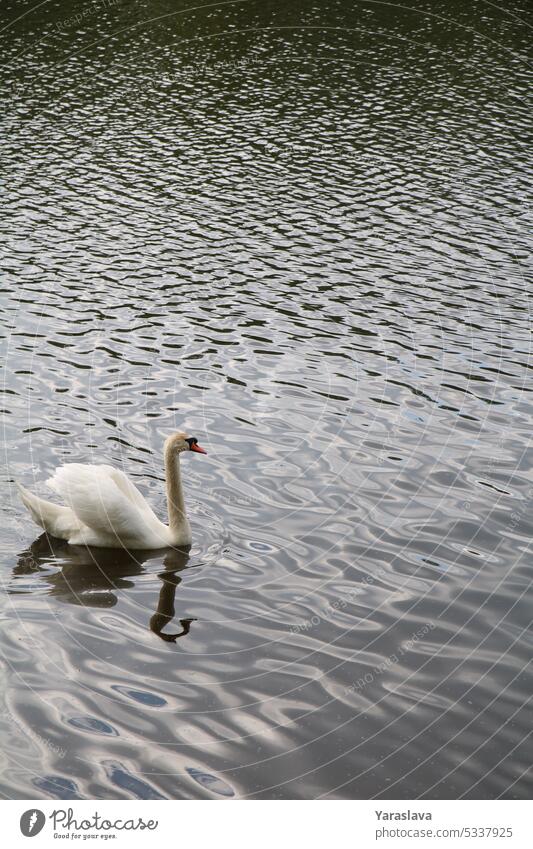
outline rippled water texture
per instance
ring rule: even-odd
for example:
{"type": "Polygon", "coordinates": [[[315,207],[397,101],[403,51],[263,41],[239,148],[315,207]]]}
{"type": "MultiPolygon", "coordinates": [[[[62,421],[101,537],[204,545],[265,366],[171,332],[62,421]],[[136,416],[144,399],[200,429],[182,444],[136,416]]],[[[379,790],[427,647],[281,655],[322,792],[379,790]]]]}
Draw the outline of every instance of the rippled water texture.
{"type": "Polygon", "coordinates": [[[3,160],[7,178],[2,226],[5,461],[1,559],[1,791],[6,798],[526,798],[530,784],[531,611],[532,421],[527,281],[527,29],[521,4],[417,2],[413,8],[378,2],[232,2],[188,10],[182,2],[8,3],[3,33],[3,160]],[[181,426],[200,439],[210,454],[183,458],[193,550],[133,553],[76,549],[41,539],[15,492],[14,479],[45,495],[44,480],[60,462],[106,462],[126,470],[164,518],[162,440],[181,426]]]}

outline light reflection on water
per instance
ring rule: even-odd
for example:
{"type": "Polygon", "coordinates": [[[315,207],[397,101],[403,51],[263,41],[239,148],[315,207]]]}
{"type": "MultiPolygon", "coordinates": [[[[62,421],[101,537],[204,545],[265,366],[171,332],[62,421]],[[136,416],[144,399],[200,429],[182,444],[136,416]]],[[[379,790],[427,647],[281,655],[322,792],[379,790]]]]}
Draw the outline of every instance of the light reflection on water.
{"type": "Polygon", "coordinates": [[[34,10],[3,32],[6,136],[2,147],[10,176],[2,222],[5,486],[2,558],[2,792],[7,798],[454,797],[527,797],[531,578],[531,434],[529,300],[524,274],[527,262],[524,34],[517,15],[479,3],[465,8],[450,2],[444,12],[316,3],[250,3],[169,15],[177,6],[151,0],[128,7],[116,3],[76,24],[77,3],[34,10]],[[194,539],[191,551],[113,552],[72,548],[40,539],[15,494],[14,478],[41,493],[46,476],[61,462],[106,462],[124,469],[164,517],[162,441],[179,426],[200,437],[210,456],[187,459],[185,485],[194,539]]]}

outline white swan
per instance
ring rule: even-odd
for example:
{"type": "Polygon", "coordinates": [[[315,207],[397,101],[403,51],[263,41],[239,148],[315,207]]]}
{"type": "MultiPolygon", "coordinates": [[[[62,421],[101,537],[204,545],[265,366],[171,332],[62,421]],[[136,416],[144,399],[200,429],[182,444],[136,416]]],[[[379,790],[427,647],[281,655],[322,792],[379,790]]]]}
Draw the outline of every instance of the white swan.
{"type": "Polygon", "coordinates": [[[60,506],[39,498],[17,483],[22,500],[36,523],[52,536],[67,540],[72,545],[135,549],[154,549],[169,546],[182,546],[191,544],[191,530],[186,514],[180,474],[179,454],[185,450],[207,454],[194,438],[178,431],[164,442],[164,454],[169,526],[158,519],[147,502],[136,487],[123,472],[107,465],[68,464],[59,467],[47,482],[48,486],[62,497],[67,506],[60,506]]]}

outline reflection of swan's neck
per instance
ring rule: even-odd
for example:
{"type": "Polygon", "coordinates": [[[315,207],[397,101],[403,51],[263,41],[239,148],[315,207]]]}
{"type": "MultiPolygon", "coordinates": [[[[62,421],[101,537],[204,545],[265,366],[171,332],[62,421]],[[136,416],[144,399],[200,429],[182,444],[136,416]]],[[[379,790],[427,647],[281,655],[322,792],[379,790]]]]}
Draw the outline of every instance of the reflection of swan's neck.
{"type": "Polygon", "coordinates": [[[170,447],[165,446],[165,458],[167,501],[169,522],[169,526],[172,533],[180,535],[187,531],[189,527],[185,509],[185,505],[181,481],[179,455],[170,447]]]}

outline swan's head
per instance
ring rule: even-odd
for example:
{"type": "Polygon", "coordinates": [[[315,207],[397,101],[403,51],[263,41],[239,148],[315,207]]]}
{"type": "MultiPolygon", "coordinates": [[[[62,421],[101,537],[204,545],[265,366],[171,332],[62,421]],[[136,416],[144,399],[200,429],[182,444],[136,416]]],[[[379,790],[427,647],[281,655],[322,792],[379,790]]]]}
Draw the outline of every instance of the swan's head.
{"type": "Polygon", "coordinates": [[[185,432],[176,432],[167,438],[165,442],[165,452],[170,452],[174,454],[178,454],[184,451],[191,451],[203,454],[207,454],[206,450],[198,444],[198,440],[194,437],[189,437],[185,432]]]}

